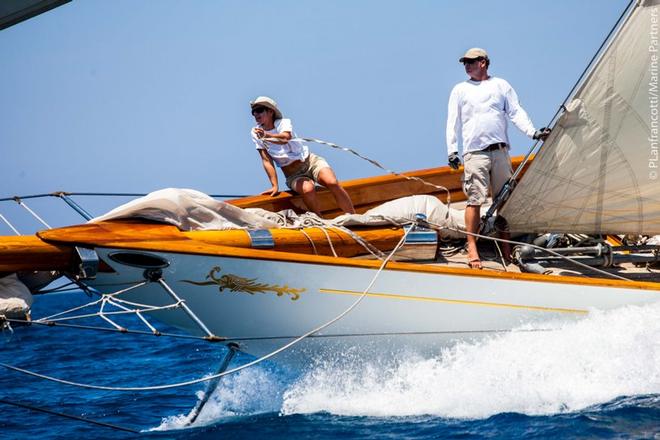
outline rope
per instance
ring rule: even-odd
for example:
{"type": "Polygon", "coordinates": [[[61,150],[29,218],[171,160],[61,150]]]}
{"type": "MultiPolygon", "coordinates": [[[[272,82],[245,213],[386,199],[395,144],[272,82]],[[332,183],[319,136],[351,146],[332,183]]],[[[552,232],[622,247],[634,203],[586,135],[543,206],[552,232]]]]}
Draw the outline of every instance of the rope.
{"type": "Polygon", "coordinates": [[[311,245],[314,253],[315,255],[319,255],[318,254],[315,244],[313,240],[304,230],[305,229],[300,229],[300,231],[307,239],[311,245]]]}
{"type": "MultiPolygon", "coordinates": [[[[417,181],[427,186],[430,186],[440,191],[444,191],[447,196],[447,205],[450,206],[451,202],[451,195],[449,190],[443,186],[434,184],[423,179],[413,176],[408,176],[389,169],[385,167],[377,161],[362,155],[354,149],[348,147],[344,147],[334,143],[312,138],[294,138],[288,141],[311,142],[326,146],[346,152],[350,153],[368,162],[387,173],[413,181],[417,181]]],[[[270,138],[262,138],[264,142],[278,140],[270,138]]]]}
{"type": "Polygon", "coordinates": [[[498,242],[496,241],[494,241],[495,246],[497,250],[497,252],[500,258],[502,266],[503,266],[505,272],[508,272],[507,266],[502,250],[501,250],[498,242]]]}
{"type": "Polygon", "coordinates": [[[82,305],[74,307],[70,309],[39,319],[38,321],[52,320],[57,317],[97,304],[103,300],[103,296],[112,297],[122,294],[129,291],[147,284],[147,281],[140,281],[134,285],[110,294],[106,294],[101,296],[98,300],[82,305]]]}
{"type": "MultiPolygon", "coordinates": [[[[373,245],[366,240],[365,240],[357,234],[352,231],[348,228],[341,226],[334,226],[335,228],[340,230],[344,232],[350,236],[359,244],[374,256],[381,260],[385,258],[386,254],[381,251],[373,245]]],[[[405,226],[402,224],[398,226],[405,226]]]]}
{"type": "MultiPolygon", "coordinates": [[[[144,317],[142,313],[180,308],[184,307],[182,300],[162,306],[156,306],[130,301],[117,296],[146,285],[147,281],[140,281],[133,285],[109,294],[99,294],[100,298],[90,302],[31,322],[31,323],[50,326],[58,326],[73,328],[120,332],[120,333],[149,334],[159,336],[164,335],[176,337],[185,337],[167,333],[163,334],[157,329],[144,317]],[[150,332],[135,330],[130,330],[113,321],[109,316],[135,314],[140,321],[148,328],[150,332]],[[62,324],[63,321],[70,321],[98,317],[112,326],[114,328],[108,328],[95,326],[68,324],[62,324]],[[92,313],[79,314],[72,316],[65,316],[71,313],[100,304],[99,311],[92,313]],[[105,310],[107,304],[121,310],[109,311],[105,310]]],[[[202,337],[189,337],[193,339],[207,339],[202,337]]],[[[26,322],[18,319],[13,322],[26,322]]],[[[223,340],[226,338],[219,338],[216,340],[223,340]]],[[[83,283],[78,283],[83,287],[83,283]]]]}
{"type": "Polygon", "coordinates": [[[324,234],[329,244],[331,250],[334,257],[338,257],[337,253],[336,252],[332,243],[332,241],[325,227],[320,226],[318,227],[324,234]]]}
{"type": "MultiPolygon", "coordinates": [[[[317,228],[321,230],[325,236],[332,253],[336,257],[338,256],[327,230],[333,228],[343,232],[350,236],[353,240],[364,248],[368,252],[380,260],[384,259],[386,255],[374,246],[349,229],[342,226],[335,225],[330,221],[326,220],[311,212],[302,213],[297,219],[291,221],[291,225],[287,220],[286,216],[277,214],[278,219],[282,219],[279,223],[283,228],[299,230],[308,240],[312,246],[314,253],[318,255],[316,247],[312,239],[302,228],[317,228]]],[[[402,226],[403,223],[394,221],[393,219],[387,218],[385,219],[396,226],[402,226]]]]}
{"type": "Polygon", "coordinates": [[[313,329],[275,350],[253,361],[227,371],[213,375],[187,381],[176,383],[142,387],[115,387],[87,384],[65,380],[41,374],[21,368],[3,363],[0,363],[2,367],[31,376],[59,383],[83,388],[112,391],[148,391],[178,388],[208,381],[228,375],[232,374],[260,363],[282,352],[287,350],[298,343],[333,324],[341,319],[349,313],[359,305],[373,286],[382,271],[393,256],[404,243],[409,231],[406,231],[399,242],[388,256],[382,263],[376,273],[367,287],[360,296],[346,309],[341,313],[327,322],[313,329]]]}

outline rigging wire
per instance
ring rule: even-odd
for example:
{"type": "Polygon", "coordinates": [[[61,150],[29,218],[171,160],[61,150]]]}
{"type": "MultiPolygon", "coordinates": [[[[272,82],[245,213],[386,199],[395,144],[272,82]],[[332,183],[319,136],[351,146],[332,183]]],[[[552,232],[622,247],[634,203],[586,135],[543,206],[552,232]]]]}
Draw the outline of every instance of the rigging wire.
{"type": "Polygon", "coordinates": [[[139,435],[140,431],[129,428],[126,427],[99,421],[92,419],[75,415],[52,410],[45,408],[33,405],[4,399],[0,399],[0,403],[34,411],[41,412],[65,418],[67,418],[83,422],[122,431],[128,432],[139,435]]]}
{"type": "Polygon", "coordinates": [[[47,229],[52,229],[52,227],[47,223],[37,214],[23,201],[19,198],[14,199],[19,205],[25,209],[35,218],[44,225],[47,229]]]}
{"type": "Polygon", "coordinates": [[[1,213],[0,215],[0,219],[9,226],[9,227],[15,234],[16,235],[20,236],[21,235],[19,231],[15,228],[9,220],[7,220],[1,213]]]}
{"type": "Polygon", "coordinates": [[[4,318],[6,322],[19,324],[32,325],[38,325],[52,327],[72,328],[77,329],[116,333],[141,335],[158,336],[186,339],[201,340],[208,341],[206,337],[183,334],[167,333],[158,331],[157,333],[142,330],[120,329],[87,325],[73,324],[69,324],[57,321],[39,321],[10,318],[4,318]]]}
{"type": "MultiPolygon", "coordinates": [[[[22,196],[15,196],[0,198],[0,202],[7,201],[15,201],[25,199],[53,197],[61,198],[63,196],[95,196],[106,197],[104,196],[113,197],[115,196],[120,197],[140,197],[148,195],[148,193],[120,193],[98,192],[65,192],[61,191],[59,192],[35,194],[22,196]]],[[[221,194],[209,194],[210,197],[219,198],[239,198],[248,197],[251,195],[221,194]]]]}
{"type": "MultiPolygon", "coordinates": [[[[146,331],[125,329],[119,330],[112,328],[95,326],[68,324],[57,322],[41,322],[22,319],[10,318],[5,318],[6,322],[18,324],[29,325],[33,324],[50,327],[57,327],[113,333],[131,334],[139,336],[156,336],[168,338],[174,338],[196,340],[210,342],[206,337],[183,334],[167,333],[159,332],[156,334],[146,331]]],[[[430,335],[481,334],[510,333],[512,329],[482,329],[480,330],[447,330],[425,331],[393,332],[349,333],[318,334],[310,335],[308,339],[324,339],[354,337],[378,337],[430,335]]],[[[225,342],[238,342],[261,341],[288,339],[293,339],[297,337],[296,335],[281,335],[275,336],[233,337],[226,337],[225,342]]],[[[515,332],[541,332],[552,331],[552,329],[520,329],[515,332]]]]}

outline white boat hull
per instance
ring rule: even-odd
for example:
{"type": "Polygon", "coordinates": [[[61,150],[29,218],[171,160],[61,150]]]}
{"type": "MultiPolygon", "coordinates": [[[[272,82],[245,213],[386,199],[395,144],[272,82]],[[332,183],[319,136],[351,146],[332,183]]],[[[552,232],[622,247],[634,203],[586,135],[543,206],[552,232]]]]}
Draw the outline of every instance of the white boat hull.
{"type": "MultiPolygon", "coordinates": [[[[322,332],[323,337],[308,339],[295,350],[314,353],[321,347],[369,346],[374,350],[386,352],[400,346],[422,353],[436,350],[448,341],[513,329],[527,323],[579,319],[594,309],[610,309],[633,304],[642,305],[660,300],[660,290],[598,285],[551,281],[539,281],[450,273],[429,273],[417,270],[402,270],[400,264],[398,270],[383,270],[366,297],[352,312],[322,332]]],[[[337,265],[158,252],[148,252],[169,261],[169,266],[161,270],[163,279],[214,334],[239,341],[243,351],[256,356],[263,355],[339,315],[361,295],[376,275],[378,269],[337,265]]],[[[114,249],[97,249],[99,256],[111,266],[117,273],[100,273],[89,284],[104,293],[110,293],[143,280],[144,269],[120,264],[107,257],[114,249]]],[[[153,282],[122,295],[124,299],[149,305],[164,306],[173,302],[161,285],[153,282]]],[[[180,309],[152,312],[158,320],[198,335],[203,335],[199,327],[180,309]]]]}

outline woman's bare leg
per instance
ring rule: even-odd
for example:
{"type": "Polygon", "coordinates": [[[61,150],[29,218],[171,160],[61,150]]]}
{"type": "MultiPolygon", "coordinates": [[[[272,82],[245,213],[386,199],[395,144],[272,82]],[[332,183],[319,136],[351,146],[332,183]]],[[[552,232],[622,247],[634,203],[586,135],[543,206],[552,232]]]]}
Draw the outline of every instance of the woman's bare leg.
{"type": "Polygon", "coordinates": [[[293,183],[293,188],[297,193],[301,194],[306,205],[309,211],[313,212],[319,216],[321,216],[319,204],[316,195],[315,189],[315,185],[314,181],[308,178],[297,178],[293,183]]]}
{"type": "Polygon", "coordinates": [[[339,208],[346,213],[354,214],[355,210],[349,195],[339,183],[334,172],[331,168],[327,167],[320,170],[318,177],[319,183],[329,189],[336,201],[339,208]]]}

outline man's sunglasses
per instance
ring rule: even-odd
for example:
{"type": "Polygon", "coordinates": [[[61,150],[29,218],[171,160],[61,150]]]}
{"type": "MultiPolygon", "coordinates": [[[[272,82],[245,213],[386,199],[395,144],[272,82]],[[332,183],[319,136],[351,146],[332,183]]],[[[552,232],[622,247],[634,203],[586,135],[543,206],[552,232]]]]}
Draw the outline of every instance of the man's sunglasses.
{"type": "Polygon", "coordinates": [[[481,61],[485,58],[478,57],[480,58],[472,59],[464,59],[463,63],[464,65],[471,64],[472,64],[476,62],[481,61]]]}
{"type": "Polygon", "coordinates": [[[252,115],[254,116],[258,114],[260,114],[266,111],[268,109],[265,107],[256,107],[252,109],[252,115]]]}

